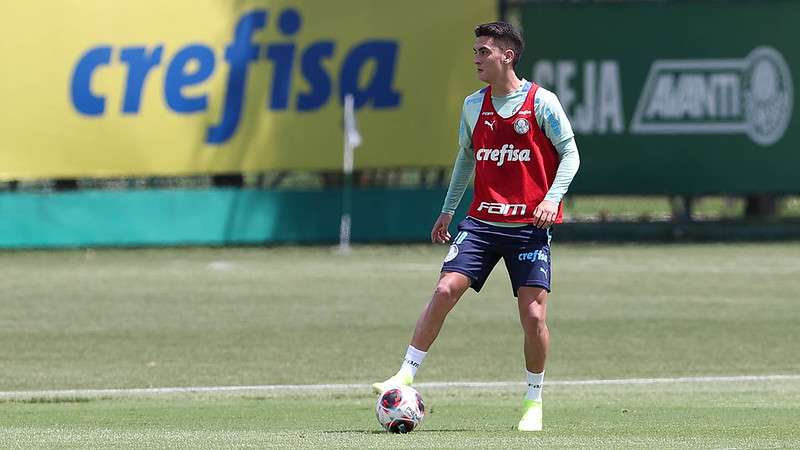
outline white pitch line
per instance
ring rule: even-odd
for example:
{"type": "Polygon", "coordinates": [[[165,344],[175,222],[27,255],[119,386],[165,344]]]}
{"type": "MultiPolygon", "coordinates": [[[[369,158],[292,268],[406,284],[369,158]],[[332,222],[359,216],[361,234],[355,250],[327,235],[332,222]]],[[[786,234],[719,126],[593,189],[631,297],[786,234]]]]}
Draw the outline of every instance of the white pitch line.
{"type": "MultiPolygon", "coordinates": [[[[119,389],[81,389],[59,390],[17,391],[0,391],[0,399],[61,398],[109,397],[130,397],[155,396],[169,394],[228,393],[255,393],[308,391],[369,390],[371,385],[365,384],[301,384],[299,385],[263,385],[241,386],[179,387],[119,389]]],[[[545,382],[549,386],[615,385],[665,384],[670,383],[710,383],[733,382],[752,382],[800,380],[800,375],[789,374],[784,375],[722,376],[681,377],[665,378],[600,379],[590,380],[555,380],[545,382]]],[[[523,382],[502,381],[500,382],[438,382],[416,383],[415,387],[426,389],[449,388],[500,388],[525,386],[523,382]]]]}

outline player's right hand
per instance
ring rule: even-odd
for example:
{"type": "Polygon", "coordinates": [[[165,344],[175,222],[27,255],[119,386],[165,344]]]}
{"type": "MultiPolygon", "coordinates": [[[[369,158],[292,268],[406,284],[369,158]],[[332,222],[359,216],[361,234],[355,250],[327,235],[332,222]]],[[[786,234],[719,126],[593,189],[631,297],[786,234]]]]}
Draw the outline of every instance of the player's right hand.
{"type": "Polygon", "coordinates": [[[450,241],[451,237],[448,228],[453,216],[450,214],[445,213],[441,213],[435,223],[431,232],[431,238],[433,243],[446,243],[450,241]]]}

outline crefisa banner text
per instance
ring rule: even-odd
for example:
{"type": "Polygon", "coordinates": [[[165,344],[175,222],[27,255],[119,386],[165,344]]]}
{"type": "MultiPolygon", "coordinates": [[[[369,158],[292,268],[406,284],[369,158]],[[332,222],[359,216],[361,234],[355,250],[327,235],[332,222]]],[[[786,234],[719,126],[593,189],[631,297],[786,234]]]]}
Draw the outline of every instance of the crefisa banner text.
{"type": "Polygon", "coordinates": [[[0,154],[0,177],[7,179],[33,178],[174,175],[275,170],[336,170],[341,166],[342,100],[347,92],[354,95],[360,130],[365,139],[356,161],[357,167],[414,167],[450,164],[456,149],[458,122],[463,97],[481,86],[472,71],[473,26],[496,18],[494,1],[470,2],[469,7],[456,0],[436,2],[373,2],[366,0],[347,0],[340,2],[290,1],[201,2],[180,0],[160,4],[150,0],[138,2],[62,2],[52,5],[22,3],[0,7],[4,38],[0,51],[7,68],[0,77],[0,92],[5,101],[0,113],[5,133],[0,154]]]}

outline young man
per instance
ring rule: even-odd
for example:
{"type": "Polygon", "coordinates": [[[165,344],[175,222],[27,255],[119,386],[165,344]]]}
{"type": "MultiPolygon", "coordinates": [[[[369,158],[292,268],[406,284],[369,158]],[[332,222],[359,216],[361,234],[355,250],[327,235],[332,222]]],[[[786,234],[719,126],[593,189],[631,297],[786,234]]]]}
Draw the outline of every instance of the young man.
{"type": "Polygon", "coordinates": [[[379,393],[394,385],[410,385],[428,350],[436,338],[447,315],[468,288],[479,291],[496,263],[502,258],[509,272],[524,334],[524,348],[528,385],[518,430],[537,431],[542,429],[542,404],[541,393],[549,336],[546,320],[546,302],[550,288],[550,226],[562,220],[561,200],[579,167],[579,158],[571,127],[555,95],[531,82],[518,78],[514,70],[524,46],[521,36],[510,24],[500,22],[479,25],[475,30],[474,61],[479,79],[489,85],[466,98],[462,112],[459,137],[459,150],[442,212],[433,226],[431,238],[434,243],[446,243],[452,238],[447,228],[474,171],[474,198],[467,217],[458,226],[458,231],[444,260],[440,278],[430,301],[420,315],[408,350],[398,373],[384,382],[372,385],[379,393]]]}

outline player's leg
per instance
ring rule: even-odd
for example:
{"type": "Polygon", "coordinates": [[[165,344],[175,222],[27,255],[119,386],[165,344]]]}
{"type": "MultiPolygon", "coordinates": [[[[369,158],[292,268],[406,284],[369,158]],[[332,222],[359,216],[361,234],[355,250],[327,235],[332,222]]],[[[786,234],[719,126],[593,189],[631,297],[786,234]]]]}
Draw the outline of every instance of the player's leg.
{"type": "Polygon", "coordinates": [[[470,286],[471,280],[463,274],[455,272],[443,272],[435,289],[431,299],[425,307],[417,320],[414,333],[410,345],[423,352],[427,352],[439,333],[447,315],[470,286]]]}
{"type": "Polygon", "coordinates": [[[548,292],[544,288],[536,287],[520,287],[518,291],[518,304],[520,320],[524,333],[524,352],[528,387],[523,404],[523,416],[518,425],[518,429],[522,431],[538,431],[542,429],[542,403],[541,392],[544,374],[544,370],[549,344],[549,332],[546,322],[546,303],[548,292]]]}
{"type": "Polygon", "coordinates": [[[518,235],[505,250],[503,255],[511,280],[515,295],[518,299],[519,315],[524,334],[524,350],[528,388],[523,403],[523,416],[518,425],[518,429],[525,431],[539,431],[542,426],[542,411],[541,388],[543,381],[545,364],[549,342],[549,333],[546,322],[546,305],[550,284],[550,259],[549,236],[546,230],[527,227],[518,231],[518,235]]]}
{"type": "Polygon", "coordinates": [[[415,330],[400,369],[396,374],[385,381],[373,384],[373,390],[379,393],[383,392],[392,386],[401,385],[411,385],[417,370],[420,366],[430,347],[440,332],[447,315],[470,286],[471,280],[465,275],[455,272],[443,272],[430,300],[421,313],[416,323],[415,330]]]}
{"type": "Polygon", "coordinates": [[[479,292],[492,269],[500,259],[500,254],[493,250],[494,243],[489,226],[469,218],[459,224],[459,232],[454,238],[443,264],[440,278],[432,297],[419,316],[411,342],[408,348],[401,368],[396,375],[383,382],[373,384],[373,390],[381,392],[391,385],[403,384],[408,385],[412,383],[417,370],[440,331],[447,315],[469,287],[479,292]]]}
{"type": "Polygon", "coordinates": [[[549,344],[549,332],[546,322],[546,303],[548,292],[545,288],[523,286],[518,289],[518,304],[520,320],[524,333],[524,349],[526,368],[529,372],[536,373],[543,372],[549,344]]]}

